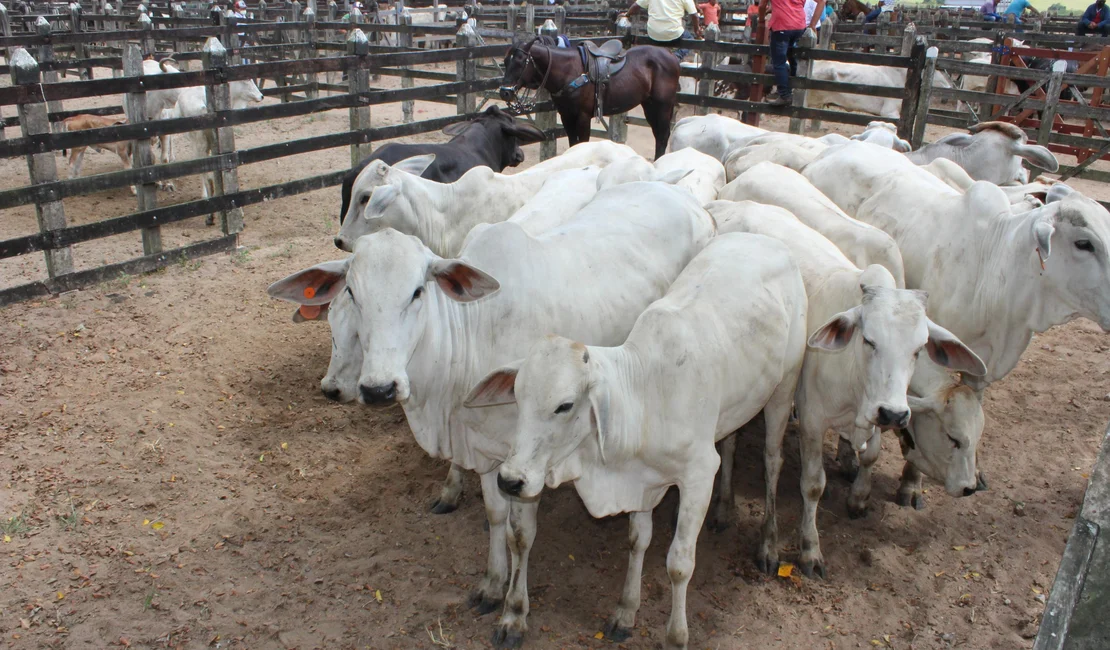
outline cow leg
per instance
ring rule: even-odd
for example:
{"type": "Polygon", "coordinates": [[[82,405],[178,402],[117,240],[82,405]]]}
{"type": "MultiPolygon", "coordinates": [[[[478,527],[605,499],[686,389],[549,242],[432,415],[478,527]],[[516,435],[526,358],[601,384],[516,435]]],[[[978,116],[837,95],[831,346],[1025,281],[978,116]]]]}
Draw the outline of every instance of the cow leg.
{"type": "Polygon", "coordinates": [[[502,614],[493,634],[492,642],[495,648],[517,648],[522,645],[527,626],[527,617],[529,610],[527,570],[530,550],[534,542],[537,530],[537,516],[539,500],[524,501],[515,498],[510,500],[509,517],[509,525],[506,530],[506,538],[511,558],[511,576],[502,614]]]}
{"type": "Polygon", "coordinates": [[[75,178],[79,177],[84,155],[86,148],[83,147],[79,148],[71,149],[69,164],[69,178],[75,178]]]}
{"type": "Polygon", "coordinates": [[[905,462],[901,477],[901,482],[896,497],[896,503],[901,506],[911,506],[917,510],[925,510],[926,502],[923,496],[922,487],[922,473],[909,462],[905,462]]]}
{"type": "Polygon", "coordinates": [[[826,479],[823,463],[823,439],[826,428],[824,422],[808,414],[805,409],[799,409],[800,425],[801,487],[803,502],[803,512],[800,524],[800,535],[801,551],[799,561],[799,567],[808,578],[817,575],[824,578],[826,574],[816,523],[816,518],[819,501],[825,489],[826,479]]]}
{"type": "Polygon", "coordinates": [[[848,481],[854,481],[858,475],[859,469],[859,463],[857,455],[849,440],[841,436],[838,436],[838,445],[837,458],[841,472],[848,481]]]}
{"type": "Polygon", "coordinates": [[[689,634],[686,618],[686,597],[688,585],[695,567],[695,555],[697,538],[704,521],[712,496],[712,479],[718,468],[720,459],[714,451],[705,467],[697,468],[691,467],[687,475],[692,479],[681,484],[678,521],[674,537],[667,556],[667,568],[672,587],[672,610],[668,621],[665,645],[666,650],[686,650],[689,634]]]}
{"type": "Polygon", "coordinates": [[[441,489],[440,497],[432,504],[431,512],[435,514],[446,514],[456,510],[463,491],[463,480],[462,469],[453,462],[450,467],[448,475],[441,489]]]}
{"type": "Polygon", "coordinates": [[[497,469],[481,476],[482,491],[489,527],[489,549],[487,571],[476,591],[471,594],[468,605],[482,615],[495,611],[503,601],[508,573],[509,560],[506,545],[507,526],[510,504],[497,485],[497,469]]]}
{"type": "Polygon", "coordinates": [[[782,452],[783,441],[792,410],[796,383],[784,381],[777,388],[763,410],[765,430],[765,447],[764,452],[765,474],[765,514],[762,529],[761,543],[757,559],[757,565],[764,573],[773,574],[778,570],[777,486],[783,461],[782,452]]]}
{"type": "Polygon", "coordinates": [[[718,452],[722,459],[718,475],[716,501],[708,517],[707,526],[712,532],[721,532],[729,528],[734,518],[735,510],[734,493],[732,479],[736,442],[736,435],[734,432],[718,443],[718,452]]]}
{"type": "Polygon", "coordinates": [[[622,595],[615,612],[608,621],[604,629],[605,636],[611,641],[619,643],[630,638],[641,599],[642,572],[644,557],[652,536],[652,511],[630,512],[629,519],[629,563],[622,595]]]}
{"type": "Polygon", "coordinates": [[[847,506],[849,517],[853,519],[864,517],[867,513],[871,489],[871,470],[879,455],[881,448],[881,432],[875,427],[867,444],[867,448],[859,454],[859,471],[851,486],[847,506]]]}

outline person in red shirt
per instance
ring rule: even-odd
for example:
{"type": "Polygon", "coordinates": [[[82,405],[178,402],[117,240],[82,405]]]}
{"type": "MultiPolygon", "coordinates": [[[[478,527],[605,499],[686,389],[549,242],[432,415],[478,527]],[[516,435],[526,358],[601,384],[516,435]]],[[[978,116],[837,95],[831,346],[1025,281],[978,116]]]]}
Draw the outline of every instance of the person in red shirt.
{"type": "Polygon", "coordinates": [[[697,8],[704,18],[702,22],[704,26],[715,24],[719,26],[720,6],[717,0],[708,0],[708,2],[698,4],[697,8]]]}
{"type": "Polygon", "coordinates": [[[767,97],[766,101],[773,106],[789,106],[792,102],[792,91],[790,85],[790,76],[796,73],[797,65],[792,56],[797,40],[808,31],[812,35],[824,11],[825,0],[819,0],[809,25],[805,21],[804,0],[761,0],[759,8],[759,21],[764,22],[769,7],[773,11],[769,25],[771,58],[776,84],[777,95],[767,97]]]}

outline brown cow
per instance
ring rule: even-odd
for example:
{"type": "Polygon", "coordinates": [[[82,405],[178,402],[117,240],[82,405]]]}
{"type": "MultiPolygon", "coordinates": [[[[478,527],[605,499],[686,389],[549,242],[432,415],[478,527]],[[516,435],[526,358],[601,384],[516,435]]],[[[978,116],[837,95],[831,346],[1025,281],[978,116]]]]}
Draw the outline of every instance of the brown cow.
{"type": "MultiPolygon", "coordinates": [[[[125,168],[131,169],[132,141],[120,141],[76,147],[68,151],[69,178],[75,178],[79,176],[84,154],[90,146],[96,151],[110,151],[116,153],[123,163],[125,168]]],[[[109,127],[128,123],[126,117],[120,116],[100,116],[88,114],[81,114],[64,119],[65,130],[70,132],[91,129],[109,127]]],[[[62,155],[67,155],[64,149],[62,155]]],[[[135,193],[134,187],[131,193],[135,193]]]]}

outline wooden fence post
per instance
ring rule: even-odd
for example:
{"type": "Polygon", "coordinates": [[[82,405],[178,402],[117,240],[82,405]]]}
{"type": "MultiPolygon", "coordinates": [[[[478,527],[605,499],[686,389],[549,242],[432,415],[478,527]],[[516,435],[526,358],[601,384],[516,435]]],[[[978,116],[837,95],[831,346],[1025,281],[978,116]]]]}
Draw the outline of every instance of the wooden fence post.
{"type": "MultiPolygon", "coordinates": [[[[818,37],[818,41],[817,48],[825,51],[832,49],[832,40],[838,20],[836,11],[822,21],[818,37]]],[[[814,118],[810,122],[810,131],[819,131],[822,127],[822,120],[814,118]]],[[[810,70],[813,70],[811,65],[810,70]]]]}
{"type": "Polygon", "coordinates": [[[900,56],[910,56],[913,46],[916,42],[917,30],[916,25],[911,23],[904,28],[902,38],[902,42],[900,50],[900,56]]]}
{"type": "MultiPolygon", "coordinates": [[[[477,80],[477,62],[469,51],[466,59],[461,59],[456,62],[457,80],[462,83],[477,80]]],[[[468,22],[463,22],[456,35],[456,48],[470,48],[478,46],[478,34],[468,22]]],[[[477,104],[477,94],[472,92],[457,92],[457,114],[462,115],[475,112],[477,104]]]]}
{"type": "MultiPolygon", "coordinates": [[[[120,2],[114,6],[109,3],[105,3],[105,8],[104,10],[106,15],[119,15],[121,12],[120,2]]],[[[108,21],[105,27],[111,31],[120,31],[120,21],[108,21]]],[[[121,50],[121,55],[126,43],[125,41],[112,41],[107,44],[121,50]]],[[[113,66],[112,71],[113,78],[117,78],[122,76],[122,67],[118,67],[113,66]]]]}
{"type": "MultiPolygon", "coordinates": [[[[186,52],[189,48],[189,41],[185,40],[174,40],[174,53],[181,53],[186,52]]],[[[185,18],[184,8],[180,3],[172,5],[172,14],[175,19],[179,20],[185,18]]],[[[179,69],[184,72],[189,71],[191,61],[187,60],[179,60],[179,69]]]]}
{"type": "MultiPolygon", "coordinates": [[[[46,102],[33,101],[17,105],[17,109],[22,133],[24,137],[51,133],[51,128],[46,102]]],[[[13,85],[39,86],[41,79],[39,65],[25,49],[16,46],[10,50],[10,72],[13,85]]],[[[54,151],[27,155],[30,181],[33,185],[57,181],[57,169],[54,151]]],[[[36,202],[36,215],[41,233],[63,228],[67,225],[61,200],[36,202]]],[[[59,249],[49,249],[44,252],[48,275],[52,278],[73,272],[72,249],[67,246],[59,249]]]]}
{"type": "Polygon", "coordinates": [[[512,0],[509,1],[506,7],[506,13],[507,31],[513,32],[516,30],[518,9],[512,0]]]}
{"type": "MultiPolygon", "coordinates": [[[[555,110],[536,112],[535,121],[535,126],[547,134],[557,127],[555,110]]],[[[557,138],[553,135],[540,143],[540,160],[547,160],[556,156],[557,152],[557,138]]],[[[554,36],[559,33],[557,24],[549,19],[540,27],[539,34],[545,36],[554,36]]],[[[541,89],[537,94],[537,103],[545,103],[551,100],[550,93],[546,90],[541,89]]]]}
{"type": "MultiPolygon", "coordinates": [[[[1001,65],[1003,54],[1004,49],[1009,47],[1009,39],[1006,38],[1004,32],[1000,30],[996,32],[994,42],[991,53],[991,65],[1001,65]]],[[[1005,80],[994,74],[988,76],[986,91],[999,94],[1003,93],[1005,89],[1005,80]]],[[[998,111],[999,105],[993,102],[981,102],[980,107],[980,115],[984,117],[987,115],[993,116],[998,111]],[[988,106],[990,110],[985,110],[988,106]]]]}
{"type": "MultiPolygon", "coordinates": [[[[230,125],[215,128],[215,137],[210,139],[213,156],[229,155],[230,160],[213,174],[215,185],[214,196],[238,193],[237,160],[233,129],[230,125]]],[[[218,70],[228,67],[228,53],[217,37],[209,37],[203,47],[202,52],[203,67],[207,70],[218,70]]],[[[227,82],[206,85],[206,99],[208,114],[217,113],[231,110],[230,88],[227,82]]],[[[225,235],[238,234],[244,228],[242,207],[234,207],[220,211],[220,226],[225,235]]],[[[206,223],[210,225],[215,222],[210,214],[206,223]]]]}
{"type": "MultiPolygon", "coordinates": [[[[607,136],[612,142],[621,143],[625,143],[627,139],[627,113],[614,114],[610,116],[607,126],[607,136]]],[[[632,33],[632,23],[625,19],[624,23],[618,23],[616,37],[627,39],[632,33]]],[[[590,116],[591,122],[594,116],[590,116]]],[[[672,121],[674,120],[674,116],[672,116],[672,121]]]]}
{"type": "Polygon", "coordinates": [[[925,64],[926,47],[923,37],[916,42],[911,50],[909,67],[907,69],[905,92],[902,102],[897,128],[897,136],[907,141],[911,140],[916,117],[916,113],[921,90],[922,74],[925,64]]]}
{"type": "Polygon", "coordinates": [[[916,111],[915,121],[912,132],[911,145],[915,150],[921,147],[928,121],[928,113],[939,51],[937,47],[930,47],[926,50],[925,59],[916,111]]]}
{"type": "Polygon", "coordinates": [[[556,5],[554,12],[554,21],[556,28],[558,34],[567,34],[566,27],[567,10],[564,6],[556,5]]]}
{"type": "MultiPolygon", "coordinates": [[[[0,1],[0,36],[7,37],[11,36],[10,16],[7,7],[0,1]]],[[[10,60],[11,52],[6,48],[0,48],[0,54],[3,54],[5,63],[10,64],[10,60]]]]}
{"type": "MultiPolygon", "coordinates": [[[[812,59],[808,56],[798,61],[797,78],[804,79],[808,81],[811,77],[810,72],[812,69],[812,59]]],[[[793,93],[792,100],[792,106],[795,108],[803,108],[807,105],[808,88],[801,88],[799,92],[793,93]]],[[[804,129],[804,119],[796,117],[791,117],[789,123],[789,132],[793,134],[801,134],[804,129]]],[[[807,36],[798,39],[798,46],[812,49],[816,43],[813,39],[807,36]]]]}
{"type": "Polygon", "coordinates": [[[268,5],[266,0],[260,0],[258,6],[258,11],[257,13],[259,20],[264,22],[268,21],[268,5]]]}
{"type": "MultiPolygon", "coordinates": [[[[130,123],[138,123],[147,121],[152,117],[146,115],[146,103],[145,92],[129,92],[124,97],[126,112],[130,123]]],[[[125,77],[137,77],[143,74],[143,55],[138,45],[129,43],[122,56],[123,70],[125,77]]],[[[132,142],[132,169],[138,169],[154,165],[150,137],[137,139],[132,142]]],[[[135,185],[140,213],[157,207],[156,184],[152,182],[135,185]]],[[[144,255],[159,254],[162,250],[160,225],[141,229],[144,255]]]]}
{"type": "MultiPolygon", "coordinates": [[[[400,17],[399,24],[405,31],[399,33],[399,41],[402,49],[413,50],[413,34],[412,29],[413,21],[411,13],[406,10],[400,17]]],[[[402,101],[402,114],[404,123],[410,123],[414,121],[414,101],[410,100],[402,101]]],[[[404,75],[401,80],[401,84],[402,88],[414,88],[414,78],[407,74],[413,70],[412,66],[403,66],[402,69],[404,75]]]]}
{"type": "MultiPolygon", "coordinates": [[[[43,41],[39,48],[39,58],[36,64],[36,71],[38,71],[38,63],[54,63],[56,59],[53,45],[48,37],[51,32],[50,23],[40,14],[35,23],[35,32],[43,41]]],[[[47,83],[58,82],[58,74],[56,70],[41,71],[42,82],[47,83]]],[[[46,104],[50,113],[56,113],[63,110],[61,101],[50,101],[46,104]]],[[[65,127],[61,121],[53,124],[54,132],[60,132],[65,127]]]]}
{"type": "Polygon", "coordinates": [[[535,21],[535,5],[530,3],[525,5],[525,17],[524,19],[525,23],[523,31],[528,34],[532,34],[536,32],[535,21]]]}
{"type": "MultiPolygon", "coordinates": [[[[356,27],[349,32],[347,43],[347,52],[349,56],[357,57],[357,61],[348,66],[348,81],[350,94],[355,95],[369,92],[370,75],[368,63],[369,51],[369,41],[363,31],[356,27]]],[[[362,131],[371,128],[371,109],[366,100],[360,100],[360,106],[349,108],[350,131],[362,131]]],[[[355,143],[351,145],[351,166],[353,167],[371,154],[371,143],[355,143]]],[[[356,9],[352,6],[352,12],[356,9]]]]}
{"type": "MultiPolygon", "coordinates": [[[[707,73],[715,67],[719,55],[716,51],[702,50],[701,54],[700,68],[703,73],[707,73]]],[[[712,91],[715,84],[714,80],[704,76],[697,83],[697,94],[702,97],[708,97],[712,95],[712,91]]],[[[704,41],[708,43],[716,42],[720,37],[720,27],[716,24],[711,24],[704,29],[704,41]]],[[[695,108],[696,115],[707,115],[709,111],[708,106],[700,105],[695,108]]]]}
{"type": "Polygon", "coordinates": [[[155,47],[153,35],[153,25],[149,14],[144,12],[138,17],[139,28],[143,31],[143,35],[141,39],[141,53],[144,58],[149,57],[153,57],[155,53],[155,47]]]}
{"type": "MultiPolygon", "coordinates": [[[[302,15],[304,20],[307,24],[303,59],[312,59],[316,58],[318,54],[317,43],[318,38],[316,24],[315,0],[309,0],[309,5],[304,11],[302,15]]],[[[312,72],[305,75],[305,82],[312,85],[306,90],[306,99],[315,99],[319,96],[318,89],[319,79],[317,73],[312,72]]]]}
{"type": "MultiPolygon", "coordinates": [[[[81,18],[82,10],[81,5],[73,1],[69,6],[71,22],[71,30],[74,34],[83,32],[83,27],[81,18]]],[[[78,42],[74,44],[74,57],[80,60],[88,58],[87,44],[78,42]]],[[[82,80],[89,80],[93,78],[93,71],[91,66],[79,67],[79,78],[82,80]]]]}
{"type": "Polygon", "coordinates": [[[1048,147],[1063,85],[1063,77],[1066,70],[1067,61],[1057,60],[1053,64],[1049,79],[1045,100],[1046,107],[1041,111],[1041,121],[1038,131],[1037,144],[1048,147]]]}

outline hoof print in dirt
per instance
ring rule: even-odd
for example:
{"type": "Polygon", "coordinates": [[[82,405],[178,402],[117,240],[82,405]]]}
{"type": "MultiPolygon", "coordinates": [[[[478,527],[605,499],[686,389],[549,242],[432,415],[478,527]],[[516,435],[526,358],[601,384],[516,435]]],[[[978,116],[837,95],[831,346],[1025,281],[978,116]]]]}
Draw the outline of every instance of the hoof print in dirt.
{"type": "Polygon", "coordinates": [[[470,597],[468,601],[468,607],[475,610],[476,614],[480,616],[491,613],[500,608],[502,601],[489,599],[479,592],[474,592],[470,597]]]}
{"type": "Polygon", "coordinates": [[[454,512],[457,508],[457,504],[453,504],[446,502],[437,499],[430,507],[430,512],[434,514],[446,514],[454,512]]]}
{"type": "Polygon", "coordinates": [[[605,638],[612,642],[619,643],[626,641],[632,636],[631,629],[623,627],[612,621],[606,624],[604,631],[605,638]]]}
{"type": "Polygon", "coordinates": [[[500,650],[520,648],[523,643],[523,634],[519,631],[506,628],[497,628],[494,633],[491,640],[494,647],[500,650]]]}

